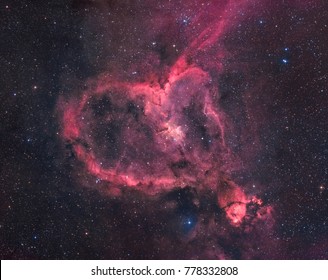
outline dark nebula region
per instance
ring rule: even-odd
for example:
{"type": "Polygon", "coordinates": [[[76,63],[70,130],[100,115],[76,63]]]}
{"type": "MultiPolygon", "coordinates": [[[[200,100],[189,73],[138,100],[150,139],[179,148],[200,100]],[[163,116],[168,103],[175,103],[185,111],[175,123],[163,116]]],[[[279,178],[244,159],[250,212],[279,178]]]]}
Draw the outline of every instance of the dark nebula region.
{"type": "Polygon", "coordinates": [[[1,133],[1,240],[0,256],[10,259],[326,259],[328,255],[327,217],[328,139],[327,55],[328,7],[324,1],[314,0],[211,0],[159,1],[77,0],[69,1],[31,3],[24,1],[3,3],[0,7],[4,20],[1,60],[4,74],[2,78],[1,133]]]}

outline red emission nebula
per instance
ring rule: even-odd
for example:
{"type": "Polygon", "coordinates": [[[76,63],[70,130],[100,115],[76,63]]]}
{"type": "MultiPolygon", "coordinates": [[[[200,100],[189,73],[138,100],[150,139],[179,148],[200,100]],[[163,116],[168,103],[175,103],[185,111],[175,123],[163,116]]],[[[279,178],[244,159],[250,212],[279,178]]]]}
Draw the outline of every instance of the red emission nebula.
{"type": "Polygon", "coordinates": [[[176,188],[194,187],[198,192],[209,190],[216,193],[218,207],[224,211],[227,219],[232,227],[239,227],[249,220],[249,213],[252,208],[252,222],[272,219],[272,207],[262,203],[261,199],[247,193],[246,189],[231,180],[229,173],[235,164],[236,158],[226,141],[228,134],[233,132],[229,118],[220,107],[220,93],[217,81],[214,77],[220,74],[225,66],[220,62],[225,56],[225,50],[220,45],[221,38],[238,18],[234,13],[235,9],[246,5],[245,1],[230,1],[213,11],[207,11],[193,20],[197,36],[190,35],[187,44],[174,59],[173,63],[164,66],[158,71],[158,64],[152,73],[130,80],[119,77],[114,73],[108,72],[89,80],[85,89],[78,93],[59,98],[58,107],[62,140],[70,146],[75,157],[81,164],[75,167],[92,178],[93,185],[99,187],[110,196],[121,196],[126,189],[134,189],[152,197],[176,188]]]}

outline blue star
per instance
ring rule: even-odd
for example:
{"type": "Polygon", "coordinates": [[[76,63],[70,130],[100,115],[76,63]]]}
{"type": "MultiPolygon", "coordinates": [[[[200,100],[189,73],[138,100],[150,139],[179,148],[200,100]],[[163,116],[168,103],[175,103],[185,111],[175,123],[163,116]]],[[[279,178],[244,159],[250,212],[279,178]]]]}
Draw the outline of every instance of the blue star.
{"type": "Polygon", "coordinates": [[[189,25],[190,21],[190,17],[187,17],[187,16],[182,19],[182,24],[186,26],[189,25]]]}
{"type": "Polygon", "coordinates": [[[183,221],[183,229],[184,233],[187,233],[191,231],[195,226],[197,222],[197,220],[195,218],[191,217],[186,217],[183,221]]]}
{"type": "Polygon", "coordinates": [[[284,64],[288,64],[290,62],[286,59],[282,59],[282,63],[284,64]]]}

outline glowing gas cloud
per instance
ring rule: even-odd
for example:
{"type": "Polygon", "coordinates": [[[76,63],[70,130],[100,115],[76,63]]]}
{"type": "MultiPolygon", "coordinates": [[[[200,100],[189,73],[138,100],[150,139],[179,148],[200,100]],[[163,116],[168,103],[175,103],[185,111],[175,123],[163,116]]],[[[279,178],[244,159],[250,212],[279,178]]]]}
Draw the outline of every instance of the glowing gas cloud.
{"type": "Polygon", "coordinates": [[[225,56],[225,51],[221,44],[221,38],[229,28],[238,18],[235,11],[246,6],[246,1],[222,1],[221,5],[214,4],[214,11],[204,8],[204,12],[193,18],[193,28],[195,35],[190,31],[188,39],[183,49],[174,56],[174,61],[162,66],[154,65],[154,71],[130,80],[121,78],[114,73],[106,72],[88,81],[86,89],[77,94],[59,98],[58,107],[62,129],[61,136],[79,162],[83,164],[84,171],[101,184],[109,194],[116,195],[125,189],[134,189],[149,195],[154,195],[177,188],[192,187],[200,191],[209,189],[217,193],[217,204],[225,213],[232,226],[240,226],[247,215],[247,207],[254,204],[261,208],[262,201],[246,194],[243,189],[228,178],[229,169],[234,163],[234,156],[226,142],[226,136],[229,120],[220,106],[220,94],[217,77],[224,67],[221,62],[225,56]],[[204,20],[207,14],[209,21],[204,20]]]}

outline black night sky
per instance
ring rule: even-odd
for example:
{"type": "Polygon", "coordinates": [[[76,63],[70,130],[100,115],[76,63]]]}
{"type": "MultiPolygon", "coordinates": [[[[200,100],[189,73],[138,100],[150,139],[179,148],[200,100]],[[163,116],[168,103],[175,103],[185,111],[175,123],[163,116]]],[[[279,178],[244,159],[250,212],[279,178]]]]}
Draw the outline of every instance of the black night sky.
{"type": "Polygon", "coordinates": [[[0,5],[0,259],[328,259],[328,6],[325,0],[144,0],[67,0],[51,1],[3,0],[0,5]]]}

